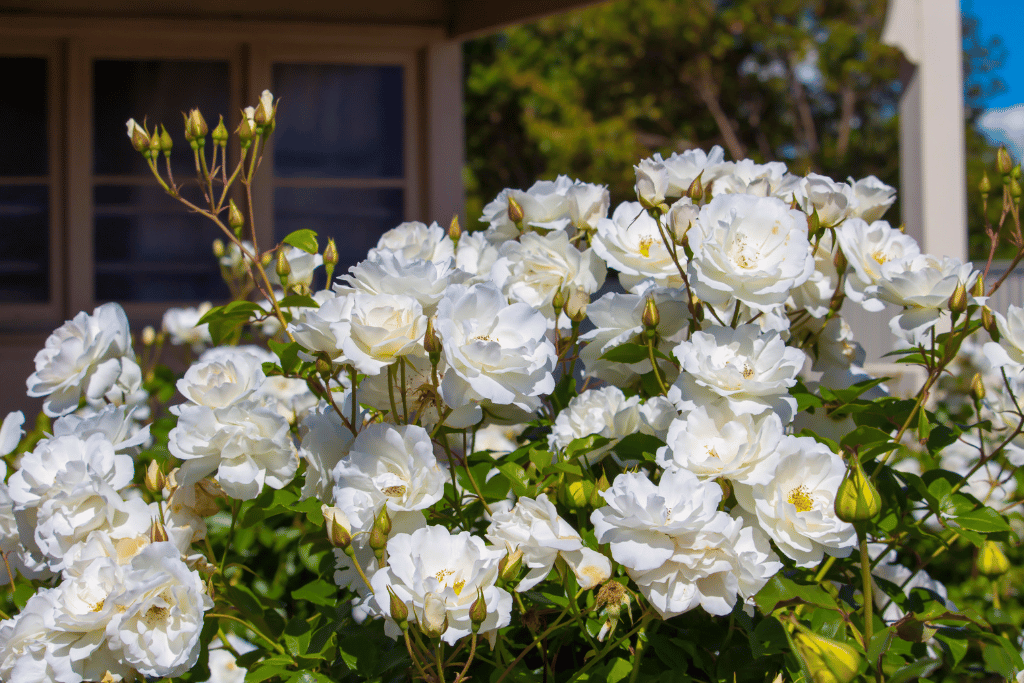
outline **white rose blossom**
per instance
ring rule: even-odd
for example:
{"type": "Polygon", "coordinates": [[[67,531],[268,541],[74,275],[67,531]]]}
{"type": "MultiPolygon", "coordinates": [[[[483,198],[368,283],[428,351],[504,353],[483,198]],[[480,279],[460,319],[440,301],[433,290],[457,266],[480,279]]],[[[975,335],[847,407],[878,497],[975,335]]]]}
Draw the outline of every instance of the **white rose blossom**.
{"type": "Polygon", "coordinates": [[[257,391],[266,378],[261,361],[251,354],[232,352],[226,356],[213,360],[201,361],[191,366],[176,384],[177,390],[194,404],[212,408],[224,408],[248,398],[257,391]]]}
{"type": "Polygon", "coordinates": [[[1000,338],[999,342],[988,342],[983,346],[985,356],[993,368],[1006,368],[1009,374],[1019,374],[1024,364],[1024,308],[1010,303],[1005,316],[998,312],[993,312],[999,332],[1000,338]]]}
{"type": "Polygon", "coordinates": [[[538,181],[526,191],[511,189],[505,189],[493,200],[484,207],[481,221],[490,224],[485,233],[488,240],[495,244],[517,239],[520,231],[508,216],[508,201],[510,197],[517,201],[523,212],[522,225],[526,231],[531,230],[542,233],[564,230],[572,224],[570,213],[570,202],[567,195],[575,183],[566,176],[560,176],[554,181],[538,181]]]}
{"type": "Polygon", "coordinates": [[[859,218],[851,218],[843,223],[836,231],[836,239],[848,263],[845,282],[845,293],[849,299],[860,304],[869,312],[883,311],[884,304],[867,293],[877,283],[881,276],[881,267],[886,263],[916,256],[921,252],[914,238],[892,228],[886,221],[867,222],[859,218]]]}
{"type": "Polygon", "coordinates": [[[772,479],[764,484],[734,486],[734,491],[740,505],[772,539],[780,550],[802,567],[811,567],[820,562],[825,553],[840,558],[849,556],[858,541],[853,525],[838,519],[834,509],[835,496],[846,469],[842,459],[822,444],[809,437],[786,436],[780,442],[778,463],[772,479]]]}
{"type": "MultiPolygon", "coordinates": [[[[493,642],[497,630],[509,624],[511,619],[512,596],[494,584],[498,576],[498,563],[506,554],[506,550],[486,547],[483,540],[465,531],[454,535],[442,526],[428,526],[408,534],[399,534],[392,537],[387,543],[388,565],[374,573],[371,579],[375,599],[384,615],[391,616],[389,586],[408,609],[408,618],[411,623],[422,623],[425,608],[433,601],[440,610],[440,615],[425,615],[432,622],[431,616],[447,618],[448,626],[440,638],[451,646],[472,632],[469,610],[481,590],[487,609],[486,617],[478,632],[493,642]]],[[[385,631],[395,637],[401,632],[389,618],[385,631]]]]}
{"type": "Polygon", "coordinates": [[[349,269],[349,274],[341,277],[347,284],[336,285],[335,290],[339,296],[359,291],[371,294],[384,294],[404,296],[411,296],[419,302],[424,315],[431,317],[436,311],[437,305],[450,285],[464,282],[471,278],[471,274],[455,268],[453,259],[437,263],[421,259],[406,261],[394,254],[380,250],[372,257],[368,258],[349,269]]]}
{"type": "Polygon", "coordinates": [[[349,335],[340,341],[344,355],[360,373],[371,375],[379,374],[403,356],[414,352],[421,344],[427,325],[427,319],[419,302],[411,296],[356,292],[352,297],[349,325],[349,335]]]}
{"type": "MultiPolygon", "coordinates": [[[[619,282],[627,290],[634,291],[643,280],[651,278],[660,286],[679,288],[683,286],[683,280],[678,268],[663,240],[657,223],[638,202],[624,202],[616,208],[611,218],[604,218],[598,222],[596,234],[593,238],[593,250],[612,268],[619,272],[619,282]]],[[[677,258],[685,269],[686,258],[680,247],[677,258]]],[[[668,226],[662,227],[668,235],[668,226]]]]}
{"type": "Polygon", "coordinates": [[[558,414],[548,438],[549,448],[556,450],[565,449],[573,440],[592,435],[598,435],[611,439],[609,443],[585,454],[581,457],[589,464],[598,463],[623,437],[636,433],[653,434],[653,430],[646,424],[641,414],[640,398],[636,396],[626,398],[620,389],[613,385],[585,391],[570,400],[568,406],[558,414]]]}
{"type": "Polygon", "coordinates": [[[719,195],[701,208],[698,220],[688,234],[693,254],[688,269],[692,290],[701,299],[715,305],[723,304],[734,298],[757,310],[766,310],[787,300],[790,290],[803,284],[814,270],[815,264],[807,237],[807,220],[804,214],[791,208],[781,200],[747,195],[719,195]]]}
{"type": "Polygon", "coordinates": [[[202,352],[203,346],[212,342],[208,324],[199,324],[199,320],[212,308],[211,302],[205,302],[195,307],[169,308],[164,314],[162,320],[162,328],[169,335],[171,343],[177,346],[188,344],[194,353],[202,352]]]}
{"type": "Polygon", "coordinates": [[[523,563],[529,570],[516,587],[517,592],[527,591],[546,578],[553,568],[557,558],[561,556],[576,575],[580,588],[586,590],[592,589],[610,577],[612,568],[607,558],[584,545],[579,533],[560,517],[547,495],[542,493],[536,499],[521,497],[511,511],[494,513],[486,534],[487,539],[499,547],[504,546],[523,551],[523,563]]]}
{"type": "Polygon", "coordinates": [[[96,308],[91,315],[82,312],[53,332],[45,342],[45,347],[35,355],[35,370],[27,381],[28,395],[32,397],[48,397],[44,403],[44,412],[52,417],[68,414],[76,409],[83,395],[88,399],[101,399],[116,383],[122,371],[122,360],[133,354],[127,317],[123,309],[116,303],[108,303],[96,308]]]}
{"type": "Polygon", "coordinates": [[[384,233],[378,241],[377,246],[370,250],[368,257],[372,259],[377,252],[389,252],[405,262],[424,260],[440,264],[447,263],[454,255],[454,244],[443,229],[435,222],[428,226],[422,222],[412,221],[402,223],[384,233]]]}
{"type": "Polygon", "coordinates": [[[859,218],[870,223],[879,220],[896,200],[896,189],[887,185],[873,175],[856,181],[852,178],[847,178],[852,190],[852,216],[859,218]]]}

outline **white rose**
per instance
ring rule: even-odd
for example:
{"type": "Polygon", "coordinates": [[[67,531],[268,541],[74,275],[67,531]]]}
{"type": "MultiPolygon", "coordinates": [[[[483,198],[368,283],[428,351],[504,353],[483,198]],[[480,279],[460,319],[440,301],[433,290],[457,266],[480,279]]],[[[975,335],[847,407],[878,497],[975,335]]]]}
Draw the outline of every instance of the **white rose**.
{"type": "Polygon", "coordinates": [[[847,468],[840,457],[812,438],[785,436],[779,446],[780,459],[773,477],[768,483],[749,486],[738,484],[733,488],[739,504],[775,542],[779,549],[802,567],[811,567],[820,562],[825,553],[837,557],[847,557],[856,545],[857,537],[852,525],[839,519],[834,510],[835,495],[847,468]]]}
{"type": "Polygon", "coordinates": [[[668,430],[665,446],[657,451],[657,463],[664,468],[684,468],[694,473],[702,480],[722,478],[743,483],[766,483],[773,475],[777,458],[776,447],[783,435],[783,423],[777,414],[769,413],[759,418],[748,414],[736,416],[725,410],[708,405],[700,405],[672,423],[668,430]]]}
{"type": "Polygon", "coordinates": [[[1000,342],[987,342],[984,346],[984,354],[994,368],[1007,368],[1009,373],[1016,375],[1024,364],[1024,308],[1010,304],[1005,317],[998,312],[994,312],[1000,336],[1000,342]]]}
{"type": "Polygon", "coordinates": [[[699,298],[719,306],[734,297],[756,310],[766,310],[788,299],[790,290],[803,284],[814,270],[814,261],[807,238],[807,224],[805,215],[788,207],[782,200],[744,195],[717,196],[701,208],[698,221],[689,232],[693,256],[688,265],[691,286],[699,298]]]}
{"type": "Polygon", "coordinates": [[[470,274],[472,278],[466,281],[467,285],[489,280],[492,267],[498,256],[498,250],[496,246],[490,243],[482,232],[474,232],[472,233],[464,233],[460,238],[456,248],[455,261],[457,268],[470,274]]]}
{"type": "Polygon", "coordinates": [[[669,390],[668,397],[683,411],[693,410],[697,405],[708,403],[724,404],[733,414],[760,414],[772,409],[788,424],[795,412],[797,402],[788,394],[805,362],[805,352],[786,346],[777,333],[762,334],[756,325],[747,324],[734,329],[714,326],[703,332],[695,332],[688,341],[681,342],[673,351],[682,367],[679,377],[669,390]]]}
{"type": "MultiPolygon", "coordinates": [[[[651,278],[660,286],[679,288],[683,286],[682,276],[662,238],[657,223],[637,202],[624,202],[617,207],[610,219],[604,218],[598,222],[597,233],[593,238],[593,249],[609,266],[620,273],[619,280],[623,287],[632,292],[645,278],[651,278]]],[[[685,268],[686,258],[681,247],[678,252],[679,263],[685,268]]]]}
{"type": "MultiPolygon", "coordinates": [[[[25,420],[24,414],[20,411],[9,413],[4,419],[2,425],[0,425],[0,455],[7,455],[16,449],[24,432],[22,426],[25,420]]],[[[4,464],[4,468],[0,479],[6,478],[6,464],[4,464]]]]}
{"type": "Polygon", "coordinates": [[[721,194],[747,194],[760,197],[775,197],[789,203],[801,182],[801,178],[788,173],[786,165],[781,162],[770,162],[763,164],[758,164],[748,158],[735,162],[726,162],[718,177],[712,185],[712,192],[715,197],[721,194]]]}
{"type": "Polygon", "coordinates": [[[181,406],[177,426],[170,431],[168,447],[172,454],[186,461],[180,469],[181,483],[192,484],[212,474],[227,495],[240,500],[254,499],[266,485],[276,489],[282,488],[292,479],[298,467],[296,448],[290,439],[288,422],[278,414],[252,401],[242,401],[225,408],[216,409],[195,405],[181,406]]]}
{"type": "MultiPolygon", "coordinates": [[[[387,541],[388,565],[374,574],[371,579],[375,599],[381,611],[390,617],[390,601],[389,586],[408,609],[410,622],[420,623],[430,595],[439,603],[448,622],[448,628],[440,637],[451,646],[472,632],[469,610],[481,590],[487,609],[487,616],[478,631],[493,640],[497,629],[509,624],[513,598],[509,593],[495,586],[499,563],[507,551],[485,547],[483,540],[465,531],[454,535],[442,526],[428,526],[408,534],[398,534],[387,541]]],[[[400,632],[390,619],[386,626],[387,632],[396,636],[400,632]]]]}
{"type": "Polygon", "coordinates": [[[98,412],[88,415],[73,414],[64,416],[54,421],[52,428],[54,437],[73,436],[85,439],[94,434],[102,434],[113,446],[116,452],[124,452],[135,456],[150,440],[150,425],[141,425],[137,422],[140,410],[123,406],[109,405],[98,412]]]}
{"type": "Polygon", "coordinates": [[[172,344],[177,345],[189,345],[195,353],[200,352],[205,344],[212,343],[208,324],[198,324],[200,319],[212,308],[211,302],[205,302],[196,307],[169,308],[164,314],[162,320],[163,330],[168,333],[172,344]]]}
{"type": "Polygon", "coordinates": [[[372,294],[411,296],[419,302],[425,316],[434,316],[438,302],[444,295],[449,285],[469,280],[470,274],[455,268],[453,258],[441,263],[422,260],[404,261],[396,255],[382,251],[350,268],[348,274],[341,277],[349,284],[336,286],[335,291],[340,295],[360,291],[372,294]]]}
{"type": "Polygon", "coordinates": [[[506,546],[523,552],[523,563],[529,570],[516,587],[517,593],[528,590],[546,578],[554,566],[556,560],[560,554],[574,570],[581,588],[590,589],[611,577],[611,565],[607,558],[584,546],[579,533],[558,515],[555,507],[543,492],[536,499],[521,497],[511,511],[494,513],[486,534],[487,539],[498,547],[506,546]],[[585,571],[576,572],[577,567],[585,571]]]}
{"type": "MultiPolygon", "coordinates": [[[[890,329],[899,339],[912,346],[929,345],[931,341],[931,333],[941,317],[949,315],[949,298],[961,283],[969,292],[980,273],[974,270],[971,263],[963,263],[958,259],[947,257],[940,259],[930,255],[923,254],[914,257],[885,263],[881,268],[880,276],[870,293],[888,303],[903,306],[905,310],[890,320],[890,329]]],[[[972,303],[973,297],[968,294],[967,303],[972,303]]]]}
{"type": "Polygon", "coordinates": [[[821,227],[835,227],[851,215],[853,207],[853,189],[848,185],[837,182],[827,176],[811,173],[801,180],[795,193],[795,198],[805,213],[809,216],[817,212],[821,227]]]}
{"type": "Polygon", "coordinates": [[[832,233],[827,231],[812,247],[815,267],[807,281],[791,290],[791,297],[787,304],[793,310],[805,309],[814,318],[821,318],[827,315],[831,301],[839,282],[839,278],[834,261],[832,233]]]}
{"type": "Polygon", "coordinates": [[[604,282],[606,266],[592,249],[581,252],[569,243],[569,235],[562,230],[544,235],[533,233],[526,233],[517,241],[506,242],[499,247],[499,256],[491,270],[491,278],[497,286],[501,288],[510,301],[525,303],[542,312],[550,320],[555,320],[552,305],[553,296],[560,291],[564,293],[581,286],[588,295],[597,291],[604,282]]]}
{"type": "Polygon", "coordinates": [[[318,292],[314,297],[319,300],[319,308],[305,308],[293,317],[287,328],[304,350],[299,352],[304,360],[315,361],[315,353],[324,352],[337,366],[346,362],[341,349],[342,341],[349,336],[353,299],[351,294],[338,295],[333,292],[318,292]]]}
{"type": "Polygon", "coordinates": [[[568,212],[572,223],[577,229],[591,232],[596,229],[598,221],[606,217],[610,206],[610,194],[606,186],[591,184],[577,180],[567,189],[566,196],[568,204],[568,212]]]}
{"type": "Polygon", "coordinates": [[[406,512],[422,510],[432,505],[442,497],[449,475],[438,463],[430,437],[424,428],[414,425],[371,424],[365,427],[353,441],[346,455],[339,460],[332,471],[334,505],[345,512],[352,525],[353,532],[368,531],[381,508],[386,506],[390,512],[406,512]]]}
{"type": "Polygon", "coordinates": [[[876,176],[870,176],[856,181],[852,178],[847,179],[852,188],[853,199],[852,204],[852,215],[870,223],[879,220],[895,201],[896,197],[896,189],[881,182],[876,176]]]}
{"type": "Polygon", "coordinates": [[[72,320],[66,322],[49,336],[44,348],[35,355],[35,371],[27,380],[28,395],[32,397],[48,397],[43,406],[47,415],[54,417],[70,413],[76,409],[83,394],[90,398],[101,398],[115,384],[121,371],[121,358],[132,353],[131,340],[127,318],[122,308],[116,303],[108,303],[96,308],[91,315],[81,312],[72,320]]]}
{"type": "Polygon", "coordinates": [[[435,222],[428,226],[422,222],[413,221],[402,223],[383,234],[374,249],[370,250],[368,257],[373,259],[375,252],[389,252],[405,262],[424,260],[440,264],[446,263],[454,256],[454,245],[444,229],[435,222]]]}
{"type": "Polygon", "coordinates": [[[124,591],[115,598],[115,607],[121,618],[108,624],[107,635],[111,648],[120,651],[127,663],[144,675],[155,677],[174,677],[185,673],[197,662],[200,652],[199,636],[203,626],[204,612],[213,607],[213,600],[206,594],[203,579],[197,572],[190,571],[181,559],[178,549],[171,542],[149,544],[133,559],[125,577],[124,591]]]}
{"type": "Polygon", "coordinates": [[[415,298],[403,295],[371,294],[356,292],[352,297],[352,307],[350,312],[349,335],[341,340],[341,347],[344,354],[360,373],[376,376],[400,357],[414,352],[421,344],[428,322],[419,303],[415,298]]]}
{"type": "Polygon", "coordinates": [[[570,401],[567,407],[558,414],[552,427],[552,433],[548,436],[549,448],[556,450],[565,449],[573,440],[591,435],[599,435],[610,439],[610,443],[582,456],[590,465],[602,459],[624,437],[642,430],[639,396],[627,398],[618,387],[606,386],[601,388],[584,391],[570,401]]]}
{"type": "Polygon", "coordinates": [[[201,361],[191,366],[176,384],[178,391],[193,403],[211,408],[223,408],[248,398],[259,389],[266,377],[263,371],[261,361],[247,353],[234,353],[229,356],[218,360],[201,361]]]}
{"type": "Polygon", "coordinates": [[[481,221],[490,224],[485,233],[488,240],[496,245],[519,237],[519,230],[508,216],[508,201],[510,197],[514,198],[522,208],[523,214],[522,225],[526,231],[532,230],[543,233],[563,230],[571,225],[570,202],[567,195],[575,183],[566,176],[560,176],[554,181],[538,181],[526,191],[505,189],[493,200],[484,207],[481,221]]]}
{"type": "Polygon", "coordinates": [[[493,285],[480,284],[469,287],[453,285],[439,304],[435,329],[441,341],[448,368],[441,382],[440,392],[446,404],[455,407],[487,401],[499,405],[513,405],[525,411],[532,411],[539,406],[539,396],[554,390],[553,372],[556,359],[555,347],[547,337],[547,320],[542,313],[523,303],[507,304],[503,294],[493,285]]]}
{"type": "Polygon", "coordinates": [[[912,237],[894,229],[886,221],[876,221],[870,224],[859,218],[851,218],[843,223],[836,231],[836,239],[849,265],[846,272],[845,293],[849,299],[861,304],[867,311],[878,312],[885,308],[881,302],[866,294],[870,288],[876,284],[881,276],[881,266],[886,263],[916,256],[920,253],[918,245],[912,237]]]}

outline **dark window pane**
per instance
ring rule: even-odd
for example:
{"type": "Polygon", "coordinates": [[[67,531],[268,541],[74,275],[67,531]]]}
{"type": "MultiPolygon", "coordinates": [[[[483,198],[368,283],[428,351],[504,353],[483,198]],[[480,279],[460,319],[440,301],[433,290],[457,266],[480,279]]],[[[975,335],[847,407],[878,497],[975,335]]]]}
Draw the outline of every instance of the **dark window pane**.
{"type": "Polygon", "coordinates": [[[333,237],[338,245],[339,259],[335,272],[340,275],[347,272],[348,267],[364,259],[370,249],[374,247],[382,234],[404,221],[403,190],[399,189],[286,188],[276,188],[275,193],[275,239],[279,241],[290,232],[301,229],[310,229],[318,233],[322,245],[328,237],[333,237]]]}
{"type": "Polygon", "coordinates": [[[158,187],[123,186],[99,186],[94,189],[95,229],[95,297],[102,301],[195,301],[225,299],[229,293],[220,276],[218,263],[212,252],[212,241],[222,235],[217,227],[201,216],[190,213],[158,187]]]}
{"type": "Polygon", "coordinates": [[[48,151],[47,62],[45,58],[33,57],[0,57],[0,74],[3,74],[4,93],[0,100],[0,176],[41,176],[48,174],[48,151]]]}
{"type": "MultiPolygon", "coordinates": [[[[179,182],[194,177],[195,169],[192,151],[183,136],[184,128],[182,113],[196,107],[201,110],[211,131],[223,114],[228,124],[237,124],[239,113],[229,111],[230,73],[228,61],[126,60],[97,60],[94,64],[94,171],[102,175],[149,175],[147,164],[140,154],[133,149],[127,136],[126,121],[133,117],[141,126],[145,118],[151,132],[157,123],[165,125],[174,140],[172,156],[174,174],[179,182]]],[[[162,169],[165,163],[161,157],[160,164],[162,169]]]]}
{"type": "Polygon", "coordinates": [[[0,186],[0,303],[39,303],[49,301],[49,190],[47,186],[0,186]]]}
{"type": "Polygon", "coordinates": [[[276,64],[273,69],[273,93],[281,102],[274,134],[274,174],[279,177],[321,177],[400,178],[404,175],[403,152],[403,68],[399,66],[276,64]]]}

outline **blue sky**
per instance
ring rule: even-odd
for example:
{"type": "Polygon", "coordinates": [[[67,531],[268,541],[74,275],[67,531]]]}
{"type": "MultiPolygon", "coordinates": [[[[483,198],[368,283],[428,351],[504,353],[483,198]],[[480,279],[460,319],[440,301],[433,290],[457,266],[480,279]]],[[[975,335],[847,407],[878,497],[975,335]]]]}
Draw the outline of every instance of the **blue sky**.
{"type": "Polygon", "coordinates": [[[1024,103],[1024,0],[961,0],[962,13],[975,15],[980,19],[982,37],[1000,36],[1008,52],[1006,61],[999,73],[1008,86],[1007,92],[988,101],[988,107],[998,108],[1024,103]]]}

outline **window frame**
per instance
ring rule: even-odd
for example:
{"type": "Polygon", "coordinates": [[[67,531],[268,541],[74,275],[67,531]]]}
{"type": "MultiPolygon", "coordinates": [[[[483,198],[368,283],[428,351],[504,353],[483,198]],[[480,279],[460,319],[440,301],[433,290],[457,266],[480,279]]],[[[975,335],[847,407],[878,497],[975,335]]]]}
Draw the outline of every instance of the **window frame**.
{"type": "MultiPolygon", "coordinates": [[[[93,61],[100,59],[227,59],[232,82],[230,98],[234,112],[224,112],[227,124],[237,119],[241,106],[255,103],[263,89],[270,86],[273,63],[382,64],[403,66],[404,175],[402,179],[334,179],[329,186],[350,187],[401,187],[404,191],[404,221],[426,216],[428,203],[424,173],[432,146],[426,134],[428,119],[428,47],[445,42],[445,32],[439,27],[323,24],[300,22],[256,22],[210,19],[119,19],[11,17],[0,26],[0,56],[47,56],[50,154],[50,301],[45,304],[0,304],[0,329],[12,333],[49,328],[81,310],[90,311],[98,304],[95,293],[93,188],[97,185],[93,171],[93,61]]],[[[273,216],[272,156],[264,158],[264,167],[254,183],[254,209],[258,216],[273,216]]],[[[196,302],[163,301],[159,302],[121,302],[135,324],[157,323],[167,308],[196,302]]],[[[272,220],[256,226],[260,247],[266,249],[272,241],[272,220]]],[[[178,130],[171,129],[177,144],[183,144],[178,130]]],[[[237,150],[229,143],[229,155],[237,159],[237,150]]],[[[222,112],[204,112],[208,120],[222,112]]],[[[272,142],[265,154],[273,154],[272,142]]]]}

